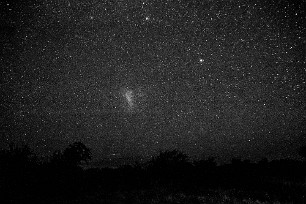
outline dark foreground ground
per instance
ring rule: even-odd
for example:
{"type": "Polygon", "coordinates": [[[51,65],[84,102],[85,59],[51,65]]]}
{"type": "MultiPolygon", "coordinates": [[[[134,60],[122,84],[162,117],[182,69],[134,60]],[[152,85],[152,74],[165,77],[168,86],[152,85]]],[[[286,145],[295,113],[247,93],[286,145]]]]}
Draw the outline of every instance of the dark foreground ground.
{"type": "Polygon", "coordinates": [[[80,164],[90,158],[90,152],[81,144],[73,144],[63,152],[58,152],[44,162],[39,159],[26,147],[12,147],[8,150],[1,150],[0,155],[0,203],[90,203],[132,203],[189,203],[193,204],[212,203],[306,203],[306,167],[305,162],[289,160],[268,161],[264,159],[257,163],[235,159],[229,164],[218,166],[213,159],[202,160],[191,162],[186,155],[176,150],[163,152],[147,163],[130,166],[125,166],[115,169],[106,168],[102,169],[82,169],[80,164]]]}

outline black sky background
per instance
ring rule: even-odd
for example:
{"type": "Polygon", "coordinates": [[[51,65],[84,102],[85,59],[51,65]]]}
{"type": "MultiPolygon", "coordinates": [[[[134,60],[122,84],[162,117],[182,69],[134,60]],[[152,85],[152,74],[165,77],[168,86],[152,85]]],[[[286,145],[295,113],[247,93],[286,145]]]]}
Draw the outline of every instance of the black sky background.
{"type": "Polygon", "coordinates": [[[93,150],[95,160],[106,158],[150,157],[162,150],[177,148],[194,157],[213,156],[222,161],[235,157],[249,159],[297,158],[297,148],[306,144],[306,112],[305,108],[306,62],[305,1],[251,1],[200,1],[192,0],[170,1],[138,0],[130,1],[33,0],[29,1],[1,1],[1,96],[1,148],[12,142],[27,143],[41,155],[47,155],[55,150],[64,148],[75,141],[81,141],[93,150]],[[129,102],[126,93],[132,98],[129,102]]]}

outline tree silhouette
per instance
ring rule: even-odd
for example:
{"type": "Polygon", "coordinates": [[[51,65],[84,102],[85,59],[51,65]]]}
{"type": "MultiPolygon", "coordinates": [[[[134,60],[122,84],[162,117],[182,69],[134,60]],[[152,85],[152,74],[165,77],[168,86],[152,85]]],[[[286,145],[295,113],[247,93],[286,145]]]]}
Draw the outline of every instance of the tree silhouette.
{"type": "Polygon", "coordinates": [[[177,150],[173,150],[169,151],[159,152],[161,153],[149,162],[149,168],[152,173],[152,177],[154,181],[155,182],[159,182],[167,184],[171,184],[174,182],[179,183],[183,182],[184,179],[188,179],[188,175],[187,171],[191,164],[188,161],[188,156],[181,152],[177,150]]]}
{"type": "Polygon", "coordinates": [[[169,166],[173,166],[180,165],[188,163],[188,156],[181,152],[177,150],[168,151],[170,150],[162,152],[160,154],[151,161],[151,165],[156,166],[162,167],[169,166]]]}
{"type": "Polygon", "coordinates": [[[210,157],[206,160],[203,159],[195,162],[195,165],[200,168],[212,169],[216,167],[217,165],[217,164],[214,157],[210,157]]]}
{"type": "Polygon", "coordinates": [[[70,145],[64,150],[63,155],[59,155],[58,152],[55,156],[59,159],[63,158],[63,159],[66,163],[67,164],[74,166],[76,166],[80,165],[84,163],[88,163],[91,159],[92,156],[91,153],[90,149],[85,146],[82,142],[76,142],[70,145]]]}
{"type": "Polygon", "coordinates": [[[32,164],[33,164],[38,161],[37,160],[36,156],[33,152],[28,145],[25,145],[19,146],[15,144],[11,143],[8,150],[2,150],[0,154],[0,160],[2,168],[5,167],[11,168],[14,169],[26,167],[29,167],[31,163],[32,164]]]}
{"type": "Polygon", "coordinates": [[[49,163],[54,165],[59,166],[63,165],[65,162],[63,156],[63,152],[61,151],[55,151],[50,158],[49,163]]]}
{"type": "Polygon", "coordinates": [[[301,157],[304,157],[302,158],[306,160],[306,145],[301,147],[300,147],[298,152],[301,157]]]}

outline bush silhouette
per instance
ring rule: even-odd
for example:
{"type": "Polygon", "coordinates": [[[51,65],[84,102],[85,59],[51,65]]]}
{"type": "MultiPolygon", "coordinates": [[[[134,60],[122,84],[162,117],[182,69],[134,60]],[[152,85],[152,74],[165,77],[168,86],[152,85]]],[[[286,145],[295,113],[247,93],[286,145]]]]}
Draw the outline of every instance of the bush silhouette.
{"type": "MultiPolygon", "coordinates": [[[[294,203],[305,203],[305,187],[304,183],[305,175],[305,162],[286,159],[268,161],[264,159],[256,163],[235,158],[228,164],[217,165],[214,158],[204,159],[190,163],[188,156],[177,150],[163,151],[146,164],[127,165],[116,168],[90,169],[83,169],[82,164],[87,163],[91,158],[90,149],[80,142],[75,142],[62,151],[54,152],[50,160],[43,162],[39,160],[27,145],[22,146],[10,145],[8,149],[0,151],[0,191],[1,203],[22,203],[26,201],[33,203],[41,203],[46,200],[55,203],[62,200],[84,199],[91,198],[107,203],[113,199],[115,204],[120,201],[128,203],[137,203],[137,199],[156,196],[174,199],[179,192],[183,192],[184,196],[206,193],[210,194],[216,190],[225,191],[229,190],[235,198],[240,199],[246,198],[267,201],[275,200],[286,201],[297,201],[294,203]],[[108,196],[113,196],[108,200],[108,196]],[[119,199],[118,195],[122,195],[119,199]]],[[[305,158],[305,147],[301,147],[299,154],[305,158]]]]}
{"type": "Polygon", "coordinates": [[[5,169],[9,170],[13,169],[17,170],[21,168],[28,168],[35,164],[37,162],[37,158],[28,145],[24,145],[20,146],[11,143],[8,150],[1,150],[0,155],[0,167],[3,171],[5,169]]]}
{"type": "Polygon", "coordinates": [[[306,160],[306,146],[301,146],[303,147],[300,147],[298,152],[301,157],[303,157],[304,160],[306,160]]]}
{"type": "Polygon", "coordinates": [[[45,182],[48,186],[49,192],[53,192],[55,194],[62,196],[72,196],[81,192],[85,188],[84,183],[85,183],[83,175],[84,171],[81,167],[82,164],[87,163],[91,158],[91,153],[90,149],[86,147],[83,143],[79,142],[75,142],[67,147],[64,151],[58,151],[54,152],[49,161],[46,165],[46,169],[45,174],[48,175],[48,178],[44,178],[45,182]]]}
{"type": "Polygon", "coordinates": [[[86,147],[83,143],[79,142],[75,142],[67,147],[63,152],[59,151],[54,152],[50,160],[50,161],[52,164],[62,166],[60,165],[71,166],[78,166],[85,163],[87,164],[91,159],[92,156],[91,153],[90,149],[86,147]]]}
{"type": "Polygon", "coordinates": [[[188,156],[181,152],[177,150],[168,151],[170,150],[162,152],[160,152],[160,154],[156,157],[155,157],[151,160],[150,165],[155,168],[170,168],[188,164],[188,156]]]}
{"type": "Polygon", "coordinates": [[[28,196],[29,192],[31,191],[37,180],[36,175],[36,170],[38,166],[38,161],[36,156],[31,150],[28,145],[19,146],[12,143],[10,144],[8,149],[0,151],[0,196],[5,203],[5,199],[17,198],[21,198],[23,196],[28,196]]]}
{"type": "Polygon", "coordinates": [[[166,184],[171,184],[176,183],[176,184],[185,182],[185,180],[188,180],[189,176],[188,170],[191,165],[188,160],[188,156],[181,152],[177,150],[170,150],[172,151],[168,151],[160,152],[160,154],[152,159],[149,163],[149,171],[150,171],[152,175],[151,179],[156,180],[153,182],[158,182],[166,184]]]}

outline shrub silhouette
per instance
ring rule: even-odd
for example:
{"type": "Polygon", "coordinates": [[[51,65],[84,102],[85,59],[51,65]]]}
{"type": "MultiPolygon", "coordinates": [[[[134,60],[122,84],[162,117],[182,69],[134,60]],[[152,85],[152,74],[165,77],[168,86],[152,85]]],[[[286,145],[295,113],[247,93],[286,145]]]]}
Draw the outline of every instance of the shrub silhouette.
{"type": "Polygon", "coordinates": [[[212,169],[216,168],[217,164],[214,157],[210,157],[206,160],[202,159],[203,160],[196,161],[195,164],[198,168],[212,169]]]}
{"type": "Polygon", "coordinates": [[[306,146],[303,146],[299,148],[298,152],[301,157],[303,157],[304,160],[306,160],[306,146]]]}
{"type": "Polygon", "coordinates": [[[217,164],[214,157],[209,157],[207,160],[203,159],[194,162],[194,171],[193,175],[192,180],[193,183],[199,186],[199,185],[203,187],[212,187],[213,184],[215,184],[217,178],[216,177],[217,164]]]}
{"type": "Polygon", "coordinates": [[[91,158],[91,153],[90,149],[86,147],[82,142],[76,142],[71,144],[63,151],[58,151],[54,152],[49,160],[45,165],[45,169],[44,174],[49,176],[43,178],[45,185],[46,183],[48,195],[54,195],[63,197],[66,196],[73,196],[82,192],[85,187],[84,182],[85,184],[84,175],[84,171],[81,167],[81,165],[88,162],[91,158]]]}
{"type": "Polygon", "coordinates": [[[86,147],[83,143],[79,142],[72,143],[74,144],[69,145],[69,147],[64,150],[63,157],[66,162],[72,165],[80,165],[84,163],[88,163],[91,159],[91,153],[90,149],[86,147]]]}
{"type": "Polygon", "coordinates": [[[188,162],[188,156],[181,152],[177,150],[171,150],[173,151],[166,150],[168,151],[160,152],[160,154],[156,157],[155,157],[151,160],[150,165],[154,168],[159,168],[157,169],[166,168],[171,168],[179,166],[186,165],[188,162]]]}
{"type": "Polygon", "coordinates": [[[149,163],[149,170],[151,173],[151,179],[156,180],[153,182],[158,182],[166,184],[171,184],[176,183],[176,184],[185,182],[185,180],[188,180],[188,170],[191,165],[188,160],[188,156],[181,152],[177,150],[170,150],[172,151],[168,151],[160,152],[160,154],[152,159],[149,163]]]}
{"type": "Polygon", "coordinates": [[[11,143],[8,150],[1,150],[0,153],[0,169],[3,171],[9,171],[13,172],[15,171],[19,171],[26,168],[26,169],[30,168],[37,163],[37,158],[33,152],[28,145],[24,145],[20,146],[11,143]]]}
{"type": "Polygon", "coordinates": [[[17,146],[11,142],[8,149],[0,151],[0,196],[3,200],[27,195],[35,183],[36,181],[36,171],[38,164],[37,158],[31,150],[28,145],[17,146]]]}
{"type": "Polygon", "coordinates": [[[75,142],[67,147],[63,152],[59,151],[54,152],[50,159],[50,163],[56,166],[78,166],[82,164],[86,164],[91,160],[92,156],[90,149],[85,146],[82,142],[75,142]]]}
{"type": "Polygon", "coordinates": [[[54,165],[59,166],[64,164],[64,162],[63,153],[60,151],[54,151],[52,155],[49,162],[54,165]]]}
{"type": "MultiPolygon", "coordinates": [[[[297,201],[294,203],[305,203],[305,187],[304,183],[305,175],[305,162],[283,159],[270,161],[264,159],[256,163],[235,158],[229,164],[217,165],[214,158],[196,161],[191,164],[187,155],[177,150],[163,151],[146,164],[126,165],[118,168],[88,169],[83,169],[82,164],[87,163],[91,158],[91,151],[82,142],[75,142],[62,151],[54,152],[50,160],[41,163],[28,146],[18,146],[11,144],[7,150],[0,150],[0,203],[22,203],[26,201],[33,203],[42,203],[42,200],[52,203],[62,200],[72,200],[78,198],[86,199],[96,194],[98,200],[108,203],[108,197],[113,195],[114,203],[118,203],[121,198],[116,197],[117,192],[123,196],[122,201],[133,203],[142,198],[158,196],[175,195],[179,192],[189,195],[206,192],[210,194],[216,190],[230,190],[236,198],[241,199],[246,198],[267,201],[275,200],[286,201],[297,201]]],[[[299,152],[301,156],[305,155],[305,147],[302,147],[299,152]]]]}
{"type": "Polygon", "coordinates": [[[71,144],[63,151],[55,151],[49,159],[49,161],[46,165],[50,165],[54,168],[66,168],[70,166],[71,167],[78,167],[83,164],[87,164],[91,159],[92,155],[90,149],[86,147],[83,143],[79,142],[74,142],[76,143],[71,144]]]}

